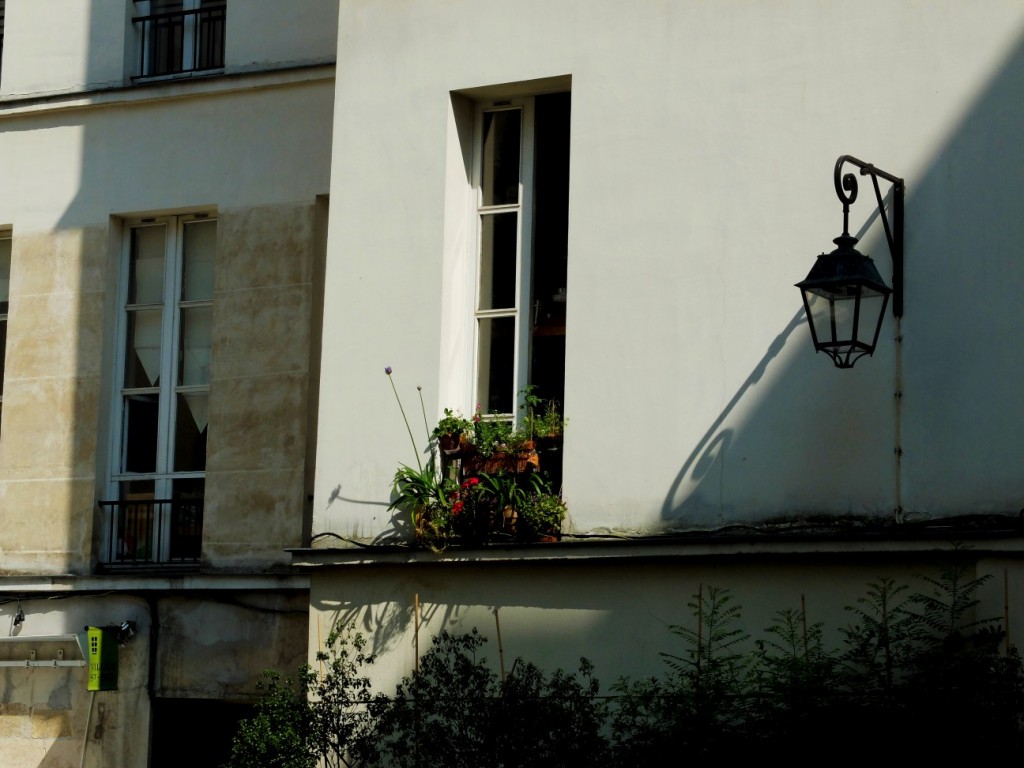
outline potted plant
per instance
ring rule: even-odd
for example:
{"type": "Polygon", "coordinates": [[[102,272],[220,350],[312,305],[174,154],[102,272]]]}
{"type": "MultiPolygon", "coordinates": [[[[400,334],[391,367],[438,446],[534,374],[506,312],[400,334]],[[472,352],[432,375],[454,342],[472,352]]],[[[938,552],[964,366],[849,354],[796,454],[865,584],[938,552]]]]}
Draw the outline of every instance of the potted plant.
{"type": "Polygon", "coordinates": [[[523,420],[523,430],[538,442],[548,446],[561,439],[564,429],[565,421],[559,409],[559,402],[553,399],[546,400],[536,395],[536,387],[529,385],[521,393],[523,403],[521,407],[525,412],[523,420]]]}
{"type": "Polygon", "coordinates": [[[438,423],[430,436],[436,439],[442,451],[449,456],[456,456],[465,450],[471,441],[470,437],[473,433],[474,423],[460,415],[456,415],[450,408],[444,408],[444,416],[438,423]]]}
{"type": "Polygon", "coordinates": [[[567,511],[567,507],[559,495],[548,490],[529,495],[517,508],[517,523],[516,534],[519,539],[532,541],[543,540],[557,540],[560,535],[561,525],[567,511]]]}

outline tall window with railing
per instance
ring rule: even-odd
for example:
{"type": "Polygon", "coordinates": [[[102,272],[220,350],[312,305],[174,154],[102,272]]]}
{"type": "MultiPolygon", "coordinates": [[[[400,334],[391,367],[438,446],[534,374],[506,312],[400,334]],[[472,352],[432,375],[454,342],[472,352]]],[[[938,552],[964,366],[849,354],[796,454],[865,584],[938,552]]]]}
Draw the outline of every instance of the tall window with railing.
{"type": "Polygon", "coordinates": [[[224,67],[226,0],[134,0],[136,14],[132,19],[139,43],[139,56],[136,76],[141,77],[169,76],[218,70],[224,67]]]}
{"type": "Polygon", "coordinates": [[[118,385],[111,483],[112,501],[101,504],[107,515],[109,562],[117,564],[198,561],[200,550],[205,476],[212,337],[213,268],[216,245],[216,220],[208,215],[197,215],[146,219],[129,226],[125,243],[119,340],[123,353],[118,363],[118,385]]]}

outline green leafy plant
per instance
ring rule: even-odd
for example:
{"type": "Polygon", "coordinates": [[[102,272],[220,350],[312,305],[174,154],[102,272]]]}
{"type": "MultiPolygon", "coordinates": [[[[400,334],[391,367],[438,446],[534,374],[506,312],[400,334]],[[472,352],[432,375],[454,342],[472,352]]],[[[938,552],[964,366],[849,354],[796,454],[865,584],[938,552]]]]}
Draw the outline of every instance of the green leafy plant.
{"type": "Polygon", "coordinates": [[[437,440],[448,438],[452,440],[457,444],[459,439],[462,435],[470,436],[473,432],[473,422],[461,416],[461,414],[455,414],[450,408],[444,408],[444,414],[430,435],[437,440]]]}
{"type": "Polygon", "coordinates": [[[546,400],[537,396],[535,385],[529,385],[521,391],[520,396],[522,403],[520,407],[524,412],[522,431],[530,436],[530,439],[541,438],[559,438],[564,433],[565,421],[560,411],[559,404],[555,399],[546,400]]]}
{"type": "Polygon", "coordinates": [[[273,766],[281,768],[311,768],[318,765],[334,768],[372,762],[376,757],[375,719],[374,712],[381,700],[372,693],[370,680],[362,674],[362,668],[374,661],[365,651],[366,640],[350,626],[334,627],[317,655],[319,671],[308,665],[301,668],[295,680],[284,680],[275,672],[266,672],[260,687],[263,693],[253,718],[241,722],[233,743],[232,755],[227,768],[250,768],[254,766],[273,766]]]}
{"type": "MultiPolygon", "coordinates": [[[[399,406],[416,458],[416,467],[401,463],[393,478],[392,485],[393,498],[388,510],[401,509],[409,514],[415,541],[425,544],[435,550],[445,549],[450,539],[450,522],[456,484],[451,480],[442,476],[438,469],[436,447],[428,434],[427,462],[423,462],[392,376],[392,367],[386,367],[385,371],[399,406]]],[[[427,425],[421,387],[417,387],[425,430],[427,425]]]]}
{"type": "Polygon", "coordinates": [[[563,521],[567,513],[566,505],[560,496],[546,488],[529,496],[517,509],[520,538],[532,539],[559,532],[563,521]]]}
{"type": "Polygon", "coordinates": [[[487,640],[474,628],[470,633],[457,636],[444,631],[433,639],[431,648],[419,661],[418,669],[399,683],[394,696],[379,708],[377,737],[384,763],[397,768],[414,768],[430,765],[471,768],[490,764],[485,757],[488,751],[490,711],[498,694],[498,683],[495,675],[477,653],[487,640]]]}
{"type": "Polygon", "coordinates": [[[489,457],[498,451],[507,449],[515,431],[512,422],[497,415],[483,416],[478,412],[475,417],[472,442],[477,452],[484,457],[489,457]]]}

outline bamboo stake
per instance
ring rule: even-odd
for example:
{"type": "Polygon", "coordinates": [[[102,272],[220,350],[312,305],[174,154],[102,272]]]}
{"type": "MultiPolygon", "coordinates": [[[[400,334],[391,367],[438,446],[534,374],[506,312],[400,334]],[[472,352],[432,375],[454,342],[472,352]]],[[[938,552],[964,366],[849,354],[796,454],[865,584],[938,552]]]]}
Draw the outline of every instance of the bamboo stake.
{"type": "Polygon", "coordinates": [[[697,678],[699,683],[701,672],[702,637],[703,621],[702,617],[703,611],[703,584],[701,583],[698,590],[697,619],[698,617],[697,638],[697,678]]]}
{"type": "Polygon", "coordinates": [[[807,619],[805,595],[801,593],[801,603],[802,625],[803,634],[804,656],[806,660],[808,654],[808,642],[807,619]]]}
{"type": "Polygon", "coordinates": [[[501,679],[502,683],[504,683],[506,678],[502,639],[500,627],[499,612],[498,608],[494,608],[494,614],[497,634],[499,658],[499,663],[501,679]]]}
{"type": "Polygon", "coordinates": [[[418,674],[419,666],[419,659],[420,655],[419,650],[420,609],[419,597],[418,593],[414,593],[414,632],[415,654],[414,669],[418,674]]]}
{"type": "Polygon", "coordinates": [[[1008,656],[1011,646],[1010,635],[1009,612],[1009,599],[1008,576],[1008,570],[1004,568],[1004,638],[1005,652],[1008,656]]]}

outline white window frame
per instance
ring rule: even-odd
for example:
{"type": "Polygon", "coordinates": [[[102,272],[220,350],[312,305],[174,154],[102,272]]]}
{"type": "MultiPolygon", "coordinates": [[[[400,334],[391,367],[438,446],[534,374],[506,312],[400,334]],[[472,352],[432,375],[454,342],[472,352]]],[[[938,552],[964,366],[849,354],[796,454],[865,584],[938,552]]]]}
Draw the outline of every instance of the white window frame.
{"type": "Polygon", "coordinates": [[[516,420],[519,413],[520,394],[528,383],[532,324],[530,316],[533,232],[534,107],[532,96],[476,104],[474,123],[473,178],[476,235],[474,264],[473,333],[472,393],[486,415],[490,415],[482,397],[481,378],[484,374],[481,357],[481,320],[513,317],[515,324],[515,337],[513,361],[512,411],[495,413],[494,418],[516,420]],[[520,111],[519,198],[516,204],[483,206],[484,133],[484,113],[503,111],[520,111]],[[516,212],[518,216],[516,263],[515,307],[481,311],[481,277],[483,269],[483,217],[508,212],[516,212]]]}
{"type": "MultiPolygon", "coordinates": [[[[182,310],[195,307],[213,306],[213,299],[185,300],[181,298],[184,261],[185,227],[192,222],[217,222],[217,217],[211,213],[196,213],[184,215],[151,217],[125,221],[118,284],[118,318],[116,338],[116,358],[111,427],[110,472],[107,497],[112,500],[121,499],[121,484],[130,481],[153,481],[153,497],[157,500],[172,498],[174,480],[205,479],[205,460],[203,470],[175,471],[173,463],[178,394],[194,393],[209,394],[210,384],[184,385],[178,383],[180,337],[182,310]],[[129,312],[143,307],[161,308],[160,375],[157,387],[125,388],[129,312]],[[163,300],[160,304],[137,305],[129,304],[132,232],[145,227],[165,228],[164,247],[163,300]],[[125,402],[133,394],[151,394],[158,391],[158,430],[155,471],[149,472],[130,472],[125,469],[128,443],[125,402]]],[[[162,529],[153,533],[161,543],[161,551],[155,553],[158,560],[165,560],[169,555],[171,515],[162,515],[162,529]]],[[[116,553],[110,552],[109,556],[112,561],[116,553]]]]}

